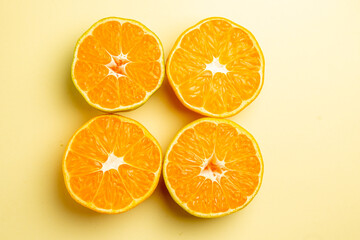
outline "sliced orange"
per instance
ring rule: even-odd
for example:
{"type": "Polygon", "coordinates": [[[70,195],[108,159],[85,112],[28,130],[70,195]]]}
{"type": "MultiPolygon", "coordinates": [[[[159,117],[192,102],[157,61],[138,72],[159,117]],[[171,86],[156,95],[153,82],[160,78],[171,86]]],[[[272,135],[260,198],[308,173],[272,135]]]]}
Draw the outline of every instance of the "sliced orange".
{"type": "Polygon", "coordinates": [[[166,68],[168,79],[179,100],[189,109],[207,116],[218,117],[226,117],[234,115],[243,109],[253,101],[258,95],[263,85],[264,71],[264,58],[261,50],[254,36],[245,28],[227,19],[218,17],[213,17],[204,20],[186,30],[178,39],[168,57],[166,68]]]}
{"type": "Polygon", "coordinates": [[[134,207],[149,197],[157,186],[161,172],[162,153],[159,144],[151,134],[139,123],[133,120],[123,117],[115,115],[102,115],[94,118],[88,122],[77,131],[71,139],[67,147],[63,161],[63,173],[66,187],[73,199],[82,205],[98,212],[105,213],[120,213],[128,210],[134,207]]]}
{"type": "Polygon", "coordinates": [[[138,107],[145,103],[148,99],[160,86],[163,80],[165,72],[163,47],[158,37],[151,31],[142,24],[134,20],[112,17],[103,19],[97,22],[81,36],[76,46],[72,68],[72,78],[76,87],[90,105],[103,111],[110,112],[120,111],[133,109],[138,107]]]}
{"type": "Polygon", "coordinates": [[[263,173],[263,162],[260,150],[253,136],[244,129],[232,121],[224,119],[204,118],[195,121],[186,126],[180,131],[172,142],[166,154],[164,162],[163,174],[166,185],[172,197],[181,207],[194,216],[209,218],[224,216],[244,208],[256,195],[261,185],[263,173]]]}

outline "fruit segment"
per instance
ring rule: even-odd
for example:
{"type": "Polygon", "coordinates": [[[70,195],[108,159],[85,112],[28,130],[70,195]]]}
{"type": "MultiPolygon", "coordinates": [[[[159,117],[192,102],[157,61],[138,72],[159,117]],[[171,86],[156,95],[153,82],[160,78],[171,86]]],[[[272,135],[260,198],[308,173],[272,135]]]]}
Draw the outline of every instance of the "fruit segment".
{"type": "Polygon", "coordinates": [[[136,199],[140,198],[146,194],[150,189],[153,183],[154,179],[154,174],[148,171],[143,170],[133,166],[126,164],[123,165],[119,167],[119,172],[124,182],[125,187],[128,191],[132,198],[136,199]]]}
{"type": "Polygon", "coordinates": [[[101,44],[94,36],[90,35],[89,35],[82,40],[81,45],[79,45],[77,55],[78,59],[83,61],[100,64],[106,64],[110,62],[111,61],[111,57],[107,50],[101,44]]]}
{"type": "Polygon", "coordinates": [[[120,22],[116,21],[108,21],[108,22],[101,24],[93,30],[93,31],[92,35],[99,41],[100,45],[104,47],[109,54],[110,55],[116,56],[120,55],[121,51],[121,46],[122,40],[121,42],[122,31],[120,22]]]}
{"type": "Polygon", "coordinates": [[[180,85],[188,81],[193,83],[193,79],[204,71],[206,67],[205,61],[202,56],[197,56],[193,54],[186,52],[184,49],[180,48],[171,54],[173,59],[170,63],[168,62],[168,71],[171,73],[176,73],[171,75],[171,80],[169,76],[169,80],[173,81],[176,85],[180,85]]]}
{"type": "Polygon", "coordinates": [[[133,49],[140,43],[144,36],[144,31],[141,27],[128,22],[124,22],[122,26],[122,43],[121,41],[122,52],[125,56],[127,54],[133,49]]]}
{"type": "Polygon", "coordinates": [[[121,180],[119,173],[117,170],[112,169],[105,172],[102,179],[101,184],[96,188],[98,189],[96,195],[93,200],[96,207],[104,209],[114,209],[123,208],[129,205],[133,200],[129,194],[126,190],[124,185],[121,180]]]}
{"type": "Polygon", "coordinates": [[[90,202],[93,200],[102,181],[103,174],[102,171],[97,171],[95,172],[86,174],[86,175],[75,176],[71,176],[69,182],[69,187],[73,190],[71,191],[76,192],[77,197],[81,199],[86,202],[90,202]]]}
{"type": "Polygon", "coordinates": [[[192,197],[197,195],[196,194],[204,183],[205,180],[204,177],[200,177],[198,176],[191,179],[189,180],[191,181],[186,181],[180,185],[175,189],[176,194],[182,202],[187,203],[192,200],[192,197]]]}
{"type": "Polygon", "coordinates": [[[143,169],[147,171],[154,172],[160,167],[159,164],[160,164],[158,160],[160,158],[160,154],[156,145],[152,140],[147,137],[143,137],[143,138],[131,147],[124,156],[124,161],[130,165],[140,169],[143,169]]]}
{"type": "Polygon", "coordinates": [[[146,91],[150,91],[150,90],[155,88],[158,82],[158,77],[161,73],[161,65],[158,61],[155,61],[151,62],[132,62],[127,64],[127,68],[126,69],[128,77],[133,80],[136,84],[140,86],[146,91]],[[147,79],[147,81],[143,81],[143,79],[147,79]]]}
{"type": "Polygon", "coordinates": [[[218,213],[225,212],[229,210],[229,205],[227,197],[221,185],[217,182],[213,182],[213,192],[212,190],[213,197],[213,201],[211,211],[213,213],[218,213]]]}
{"type": "Polygon", "coordinates": [[[74,73],[80,88],[86,91],[88,91],[94,88],[100,84],[105,78],[108,74],[109,73],[109,69],[105,66],[101,64],[79,60],[78,60],[75,65],[75,69],[74,73]]]}
{"type": "Polygon", "coordinates": [[[73,138],[70,146],[69,147],[71,150],[79,155],[81,155],[103,163],[107,160],[108,156],[108,154],[92,132],[88,129],[83,129],[83,130],[77,133],[73,138]]]}
{"type": "Polygon", "coordinates": [[[213,183],[210,179],[206,179],[198,190],[187,203],[187,206],[191,209],[198,212],[204,213],[206,214],[211,212],[212,208],[213,198],[213,193],[212,195],[213,189],[213,183]]]}
{"type": "Polygon", "coordinates": [[[119,106],[120,102],[119,95],[119,85],[118,80],[115,76],[111,75],[108,75],[98,84],[92,89],[88,91],[88,96],[91,101],[95,102],[99,105],[109,108],[113,108],[119,106]]]}
{"type": "Polygon", "coordinates": [[[67,157],[66,168],[69,169],[69,174],[72,176],[76,176],[87,175],[91,173],[99,171],[102,167],[102,166],[101,162],[87,157],[79,154],[70,150],[67,157]]]}
{"type": "Polygon", "coordinates": [[[220,55],[224,50],[228,42],[229,32],[233,28],[232,24],[224,19],[218,19],[214,18],[213,20],[209,19],[209,21],[205,21],[204,23],[200,25],[200,29],[207,45],[206,45],[211,54],[214,58],[219,58],[220,55]]]}

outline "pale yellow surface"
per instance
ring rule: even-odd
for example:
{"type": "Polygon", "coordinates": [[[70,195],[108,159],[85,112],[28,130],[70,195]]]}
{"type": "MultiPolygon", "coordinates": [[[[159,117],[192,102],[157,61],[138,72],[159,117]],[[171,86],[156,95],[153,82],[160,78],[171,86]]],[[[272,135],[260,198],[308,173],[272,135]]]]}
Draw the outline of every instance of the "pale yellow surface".
{"type": "MultiPolygon", "coordinates": [[[[0,179],[0,239],[152,239],[159,240],[188,239],[307,240],[360,240],[360,0],[246,1],[181,0],[176,2],[168,0],[63,1],[20,1],[0,0],[0,74],[1,78],[0,97],[1,106],[0,131],[1,170],[0,179]],[[240,212],[222,218],[206,220],[193,217],[184,212],[170,197],[162,181],[153,195],[143,203],[126,213],[118,215],[102,215],[83,208],[71,199],[65,189],[61,173],[61,160],[66,144],[76,129],[99,112],[88,105],[74,87],[70,79],[70,69],[75,43],[84,31],[97,20],[109,16],[132,18],[142,22],[157,34],[163,43],[166,55],[179,34],[188,27],[209,16],[221,16],[226,17],[248,28],[256,37],[265,55],[265,83],[259,97],[247,108],[231,119],[243,126],[256,138],[262,151],[265,165],[263,184],[258,194],[250,205],[240,212]]],[[[139,121],[158,139],[164,151],[179,128],[200,116],[182,108],[166,81],[145,105],[136,110],[121,114],[139,121]]]]}

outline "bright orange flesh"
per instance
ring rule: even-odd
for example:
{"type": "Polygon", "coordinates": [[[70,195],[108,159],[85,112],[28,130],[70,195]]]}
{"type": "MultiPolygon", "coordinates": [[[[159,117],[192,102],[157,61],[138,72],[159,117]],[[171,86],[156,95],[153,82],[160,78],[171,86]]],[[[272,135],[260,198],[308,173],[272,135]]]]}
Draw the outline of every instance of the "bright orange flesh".
{"type": "Polygon", "coordinates": [[[174,139],[166,155],[164,162],[164,178],[168,189],[175,201],[187,211],[195,216],[204,217],[219,217],[236,211],[246,206],[253,198],[257,192],[261,183],[263,171],[263,164],[260,150],[254,138],[245,130],[230,120],[205,118],[195,121],[184,128],[174,139]]]}
{"type": "Polygon", "coordinates": [[[135,121],[116,115],[104,115],[92,119],[76,132],[70,141],[65,154],[63,165],[63,170],[65,181],[67,188],[72,197],[81,204],[98,212],[111,213],[123,212],[135,206],[152,194],[159,180],[162,157],[160,147],[156,141],[145,128],[135,121]]]}
{"type": "Polygon", "coordinates": [[[154,33],[138,22],[131,20],[116,18],[108,18],[99,21],[88,30],[80,39],[75,51],[72,73],[74,83],[80,92],[91,105],[101,110],[113,112],[135,108],[144,103],[153,92],[161,85],[164,75],[164,63],[163,50],[160,41],[154,33]]]}
{"type": "Polygon", "coordinates": [[[204,20],[187,30],[179,37],[170,54],[167,63],[167,74],[169,81],[180,101],[188,108],[204,115],[218,117],[225,117],[233,115],[240,111],[253,101],[259,93],[263,83],[264,59],[260,48],[254,36],[246,29],[224,18],[210,18],[204,20]]]}

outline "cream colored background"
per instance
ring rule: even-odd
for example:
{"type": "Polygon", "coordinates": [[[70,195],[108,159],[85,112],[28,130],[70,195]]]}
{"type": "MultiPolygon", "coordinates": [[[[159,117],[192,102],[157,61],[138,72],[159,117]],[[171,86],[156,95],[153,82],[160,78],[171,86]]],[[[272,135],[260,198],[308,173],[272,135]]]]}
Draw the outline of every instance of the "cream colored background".
{"type": "MultiPolygon", "coordinates": [[[[360,96],[360,2],[356,0],[239,1],[189,0],[176,1],[163,0],[69,1],[20,1],[0,0],[0,99],[2,112],[0,122],[1,173],[0,178],[0,239],[154,239],[158,240],[181,239],[246,239],[250,240],[271,239],[317,240],[360,239],[360,96]],[[108,16],[133,18],[144,23],[161,38],[167,56],[179,33],[208,16],[224,16],[244,26],[253,32],[263,50],[266,62],[264,87],[257,100],[246,109],[232,118],[252,133],[258,141],[264,157],[265,167],[263,185],[254,201],[242,211],[223,218],[206,220],[190,216],[174,203],[161,182],[152,197],[128,213],[110,216],[94,213],[75,203],[66,192],[61,174],[61,160],[67,142],[77,128],[100,112],[88,106],[73,86],[70,79],[70,68],[74,46],[81,34],[95,21],[108,16]]],[[[164,151],[174,135],[182,126],[200,117],[181,106],[166,82],[161,88],[145,105],[134,111],[121,114],[141,121],[159,141],[164,151]]]]}

